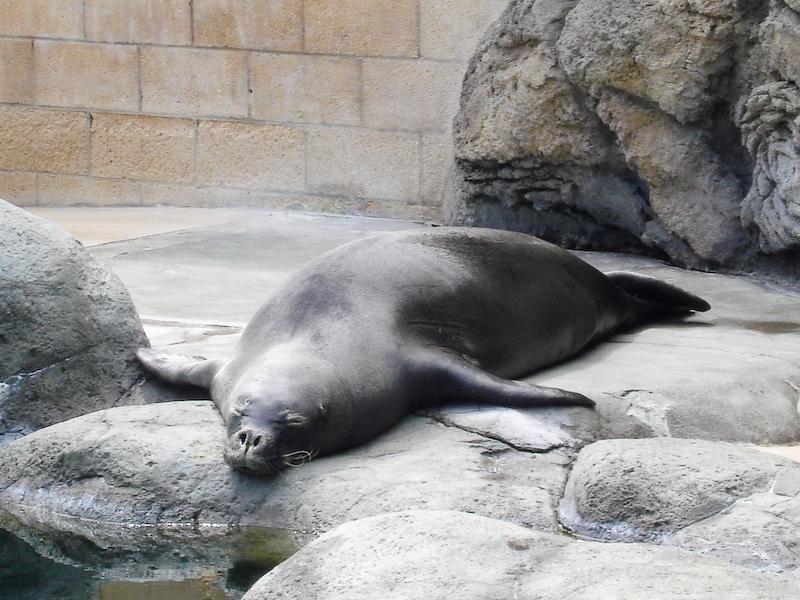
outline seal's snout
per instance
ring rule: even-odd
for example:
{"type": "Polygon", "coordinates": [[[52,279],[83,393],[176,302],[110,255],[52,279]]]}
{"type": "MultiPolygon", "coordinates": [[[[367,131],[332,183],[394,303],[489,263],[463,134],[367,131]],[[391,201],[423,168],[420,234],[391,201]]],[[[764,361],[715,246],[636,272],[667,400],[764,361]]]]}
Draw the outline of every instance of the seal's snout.
{"type": "Polygon", "coordinates": [[[257,455],[265,456],[274,450],[274,436],[267,432],[252,428],[243,428],[232,436],[231,445],[234,450],[246,455],[257,455]]]}
{"type": "Polygon", "coordinates": [[[256,448],[264,443],[266,439],[266,435],[262,432],[258,432],[253,430],[247,429],[239,432],[236,436],[236,438],[240,446],[247,450],[251,448],[256,448]]]}
{"type": "Polygon", "coordinates": [[[252,428],[242,428],[230,435],[224,455],[225,460],[232,468],[249,472],[264,474],[276,473],[279,469],[277,465],[274,436],[270,432],[252,428]]]}

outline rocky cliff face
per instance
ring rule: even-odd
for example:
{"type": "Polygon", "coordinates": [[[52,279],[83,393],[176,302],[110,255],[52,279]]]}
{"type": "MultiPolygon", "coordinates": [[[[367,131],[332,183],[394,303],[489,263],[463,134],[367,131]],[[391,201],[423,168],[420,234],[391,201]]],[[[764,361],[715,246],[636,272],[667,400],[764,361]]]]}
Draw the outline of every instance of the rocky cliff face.
{"type": "Polygon", "coordinates": [[[757,270],[798,276],[800,246],[800,0],[514,0],[483,40],[468,69],[455,126],[456,172],[446,211],[453,222],[527,231],[569,247],[634,251],[665,257],[686,267],[757,270]]]}

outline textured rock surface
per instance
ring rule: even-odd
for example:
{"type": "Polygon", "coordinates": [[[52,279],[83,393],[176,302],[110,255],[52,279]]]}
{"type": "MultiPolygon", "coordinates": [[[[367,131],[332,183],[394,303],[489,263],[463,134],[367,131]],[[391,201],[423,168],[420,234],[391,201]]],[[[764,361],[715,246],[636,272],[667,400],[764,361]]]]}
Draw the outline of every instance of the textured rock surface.
{"type": "Polygon", "coordinates": [[[129,402],[126,396],[143,375],[132,351],[147,342],[129,294],[116,275],[85,251],[79,243],[53,225],[0,200],[0,438],[6,439],[91,411],[129,402]]]}
{"type": "Polygon", "coordinates": [[[800,492],[795,488],[781,492],[764,492],[737,501],[721,512],[665,538],[663,543],[723,559],[755,570],[766,571],[792,571],[797,575],[800,564],[800,492]]]}
{"type": "Polygon", "coordinates": [[[800,16],[795,2],[734,0],[704,1],[514,0],[487,35],[473,58],[465,80],[455,131],[457,170],[446,210],[451,221],[525,230],[570,247],[625,250],[657,254],[691,267],[754,268],[798,276],[796,256],[800,246],[800,149],[797,57],[800,53],[800,16]]]}
{"type": "MultiPolygon", "coordinates": [[[[540,455],[516,451],[502,443],[414,416],[372,443],[333,457],[322,458],[273,479],[245,475],[231,470],[223,461],[224,427],[211,402],[185,402],[114,408],[87,415],[38,431],[5,447],[0,456],[0,504],[14,517],[32,520],[25,508],[35,505],[40,529],[64,530],[63,517],[78,517],[104,522],[162,525],[173,523],[244,524],[308,532],[324,531],[346,521],[387,512],[420,508],[470,511],[547,531],[557,530],[556,505],[566,480],[567,455],[558,451],[540,455]]],[[[104,548],[114,540],[102,539],[104,548]]],[[[118,535],[131,535],[122,528],[118,535]]]]}
{"type": "Polygon", "coordinates": [[[643,541],[677,546],[716,556],[753,569],[771,571],[795,570],[800,564],[800,465],[793,461],[745,447],[697,440],[651,439],[647,440],[608,440],[589,445],[580,452],[570,475],[559,510],[563,525],[581,536],[609,541],[643,541]]]}
{"type": "MultiPolygon", "coordinates": [[[[778,252],[795,247],[800,239],[800,88],[791,83],[783,81],[758,86],[747,101],[742,119],[742,130],[745,143],[755,163],[752,185],[744,201],[742,217],[746,225],[753,225],[758,229],[760,247],[765,252],[778,252]]],[[[796,56],[800,58],[800,42],[796,56]]]]}
{"type": "Polygon", "coordinates": [[[752,573],[718,561],[677,550],[634,544],[602,544],[570,540],[565,537],[533,532],[515,525],[459,512],[417,511],[408,513],[391,514],[349,523],[327,533],[266,575],[243,598],[247,600],[325,598],[331,600],[447,598],[459,597],[468,600],[532,598],[539,600],[575,600],[587,598],[613,598],[621,600],[690,598],[694,600],[723,598],[747,600],[787,600],[796,598],[800,591],[797,582],[781,576],[752,573]]]}

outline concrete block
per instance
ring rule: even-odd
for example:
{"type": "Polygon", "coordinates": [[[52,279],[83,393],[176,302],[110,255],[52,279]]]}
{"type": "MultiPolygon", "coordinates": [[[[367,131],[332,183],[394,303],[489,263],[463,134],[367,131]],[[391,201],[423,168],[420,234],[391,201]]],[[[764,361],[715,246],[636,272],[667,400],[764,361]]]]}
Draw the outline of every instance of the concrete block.
{"type": "Polygon", "coordinates": [[[248,206],[249,191],[245,190],[220,187],[201,187],[190,185],[174,185],[143,183],[141,189],[143,206],[172,206],[212,208],[219,207],[237,207],[248,206]]]}
{"type": "Polygon", "coordinates": [[[194,19],[195,45],[206,46],[255,49],[282,51],[303,51],[303,13],[302,0],[194,0],[194,19]]]}
{"type": "Polygon", "coordinates": [[[0,35],[7,36],[32,37],[81,38],[83,34],[81,0],[3,0],[0,6],[0,35]]]}
{"type": "Polygon", "coordinates": [[[92,141],[91,148],[92,174],[101,177],[112,177],[169,182],[191,182],[193,175],[193,145],[194,133],[192,121],[185,119],[94,113],[91,129],[92,141]]]}
{"type": "Polygon", "coordinates": [[[85,0],[85,14],[87,39],[98,41],[160,44],[173,45],[191,45],[191,0],[139,0],[131,1],[109,0],[85,0]]]}
{"type": "Polygon", "coordinates": [[[382,201],[368,201],[358,215],[379,218],[404,219],[409,220],[431,222],[441,222],[441,208],[421,205],[382,201]]]}
{"type": "Polygon", "coordinates": [[[0,102],[19,103],[32,103],[34,99],[34,92],[33,45],[32,41],[22,40],[0,40],[0,102]]]}
{"type": "Polygon", "coordinates": [[[138,106],[137,74],[138,70],[136,47],[38,40],[34,43],[36,66],[36,101],[42,105],[83,107],[122,110],[136,110],[138,106]]]}
{"type": "Polygon", "coordinates": [[[421,46],[423,58],[469,60],[484,33],[499,16],[508,4],[508,0],[471,0],[467,2],[460,0],[420,0],[421,46]]]}
{"type": "Polygon", "coordinates": [[[304,189],[305,173],[305,142],[303,129],[283,126],[214,121],[204,121],[199,124],[197,155],[197,181],[202,184],[248,188],[299,191],[304,189]]]}
{"type": "Polygon", "coordinates": [[[325,128],[309,131],[308,176],[310,191],[378,199],[416,201],[419,193],[419,151],[418,136],[413,134],[385,132],[348,128],[325,128]]]}
{"type": "Polygon", "coordinates": [[[253,91],[252,114],[254,118],[274,121],[335,124],[358,124],[360,119],[359,96],[360,79],[358,62],[351,59],[289,54],[259,54],[251,57],[251,87],[253,91]]]}
{"type": "Polygon", "coordinates": [[[0,199],[5,200],[20,207],[33,206],[37,205],[36,175],[32,173],[10,172],[4,172],[0,171],[0,199]]]}
{"type": "Polygon", "coordinates": [[[398,128],[402,129],[447,131],[456,111],[464,67],[456,63],[442,63],[422,61],[367,59],[364,63],[364,125],[379,128],[398,128]]]}
{"type": "Polygon", "coordinates": [[[106,179],[77,176],[49,175],[39,175],[39,205],[44,206],[140,206],[139,183],[115,179],[106,179]]]}
{"type": "Polygon", "coordinates": [[[452,160],[453,150],[452,138],[447,135],[425,134],[422,139],[422,184],[421,203],[430,206],[441,206],[446,180],[448,174],[447,169],[452,160]]]}
{"type": "Polygon", "coordinates": [[[301,194],[288,194],[251,192],[248,206],[269,210],[327,214],[356,215],[362,213],[365,201],[356,198],[339,196],[321,196],[301,194]]]}
{"type": "Polygon", "coordinates": [[[88,168],[88,116],[81,112],[44,109],[5,105],[0,107],[0,170],[46,171],[60,173],[85,173],[88,168]]]}
{"type": "Polygon", "coordinates": [[[172,48],[142,48],[141,55],[142,110],[146,112],[192,116],[222,116],[243,117],[247,115],[246,53],[232,51],[172,48]]]}
{"type": "Polygon", "coordinates": [[[417,0],[305,0],[305,28],[306,50],[315,53],[372,56],[392,56],[415,57],[419,55],[419,45],[417,21],[417,0]]]}

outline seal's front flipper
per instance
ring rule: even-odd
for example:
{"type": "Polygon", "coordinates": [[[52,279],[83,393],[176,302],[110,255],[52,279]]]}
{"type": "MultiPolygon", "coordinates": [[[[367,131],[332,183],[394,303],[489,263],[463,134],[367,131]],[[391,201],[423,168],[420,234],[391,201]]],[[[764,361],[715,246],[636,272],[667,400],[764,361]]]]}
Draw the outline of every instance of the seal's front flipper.
{"type": "Polygon", "coordinates": [[[221,360],[200,360],[185,356],[161,354],[155,352],[149,348],[139,348],[136,353],[137,357],[145,369],[168,382],[180,385],[193,385],[209,389],[214,376],[225,363],[221,360]]]}
{"type": "Polygon", "coordinates": [[[686,314],[692,311],[703,312],[710,310],[710,304],[703,299],[680,288],[654,278],[634,273],[620,271],[605,274],[613,283],[633,299],[639,318],[661,314],[686,314]]]}
{"type": "Polygon", "coordinates": [[[560,405],[574,405],[594,407],[596,402],[580,394],[556,388],[545,387],[497,377],[479,368],[464,360],[441,353],[426,353],[425,365],[427,388],[438,392],[436,401],[468,401],[519,408],[560,405]]]}

